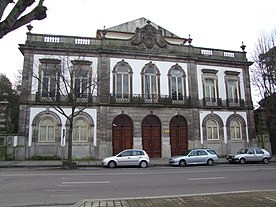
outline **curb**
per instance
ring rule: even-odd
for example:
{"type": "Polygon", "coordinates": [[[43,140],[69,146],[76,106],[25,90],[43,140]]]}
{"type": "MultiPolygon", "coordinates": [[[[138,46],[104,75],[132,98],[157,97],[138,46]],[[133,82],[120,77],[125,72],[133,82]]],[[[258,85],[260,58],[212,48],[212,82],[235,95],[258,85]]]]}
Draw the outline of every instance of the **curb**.
{"type": "MultiPolygon", "coordinates": [[[[53,163],[48,163],[52,161],[42,161],[38,163],[35,161],[33,161],[37,163],[33,163],[29,161],[12,161],[9,163],[10,161],[0,161],[0,168],[42,168],[40,167],[47,168],[62,168],[62,161],[53,161],[53,163]]],[[[103,167],[100,161],[87,162],[83,162],[80,161],[76,163],[77,168],[82,168],[95,167],[99,167],[97,168],[103,167]]],[[[168,167],[170,166],[168,162],[164,159],[161,161],[156,160],[150,162],[149,167],[154,167],[159,166],[168,167]]],[[[219,165],[226,164],[232,165],[225,159],[224,161],[223,157],[221,160],[215,163],[215,165],[219,165]]],[[[276,161],[276,159],[272,159],[269,163],[275,163],[276,161]]]]}

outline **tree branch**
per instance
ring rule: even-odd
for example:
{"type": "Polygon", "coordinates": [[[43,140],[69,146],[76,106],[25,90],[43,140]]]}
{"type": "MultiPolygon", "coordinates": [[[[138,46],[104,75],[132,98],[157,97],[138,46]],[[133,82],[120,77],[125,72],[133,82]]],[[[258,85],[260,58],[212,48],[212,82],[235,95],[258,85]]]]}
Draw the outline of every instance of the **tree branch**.
{"type": "Polygon", "coordinates": [[[0,21],[1,21],[3,14],[6,8],[10,3],[14,3],[13,0],[1,0],[0,3],[0,21]]]}
{"type": "MultiPolygon", "coordinates": [[[[7,34],[12,31],[20,27],[29,23],[33,20],[41,20],[47,17],[46,12],[47,8],[46,7],[42,5],[44,1],[45,0],[40,0],[38,4],[32,11],[25,15],[20,18],[19,18],[22,13],[30,6],[36,1],[34,0],[18,0],[18,1],[11,12],[3,22],[0,22],[0,39],[7,34]]],[[[13,1],[9,0],[3,0],[5,1],[1,1],[0,9],[4,11],[7,5],[13,1]]]]}

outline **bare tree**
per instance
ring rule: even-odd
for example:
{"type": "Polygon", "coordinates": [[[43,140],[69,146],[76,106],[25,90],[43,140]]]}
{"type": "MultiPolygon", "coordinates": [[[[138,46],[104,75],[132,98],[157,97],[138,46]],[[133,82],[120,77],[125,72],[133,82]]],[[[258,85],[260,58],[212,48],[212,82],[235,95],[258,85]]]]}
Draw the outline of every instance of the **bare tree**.
{"type": "Polygon", "coordinates": [[[95,95],[97,86],[100,79],[92,69],[91,66],[92,62],[82,57],[73,60],[68,56],[55,59],[44,58],[40,60],[39,72],[37,73],[33,72],[32,76],[36,79],[38,84],[37,101],[42,102],[56,110],[56,111],[67,119],[69,124],[69,128],[67,136],[68,144],[68,152],[67,161],[64,167],[73,168],[74,164],[72,161],[72,148],[74,123],[74,119],[93,103],[93,98],[95,95]],[[71,110],[70,114],[67,114],[65,110],[68,106],[71,110]]]}
{"type": "Polygon", "coordinates": [[[274,94],[276,89],[276,84],[275,80],[276,72],[276,45],[275,47],[276,41],[276,33],[275,35],[276,30],[270,34],[263,32],[260,36],[256,44],[255,49],[253,53],[253,57],[254,63],[252,67],[251,74],[251,81],[254,87],[255,86],[259,91],[259,93],[262,99],[266,99],[274,94]]]}
{"type": "Polygon", "coordinates": [[[24,15],[25,10],[29,7],[33,5],[35,2],[35,0],[18,0],[13,7],[13,8],[4,20],[3,19],[3,15],[9,4],[14,3],[14,1],[12,0],[1,0],[0,3],[0,39],[7,34],[12,31],[17,29],[22,26],[27,24],[34,20],[41,20],[45,18],[46,18],[46,12],[47,8],[43,5],[44,0],[39,0],[39,2],[37,6],[32,10],[28,13],[24,15]]]}

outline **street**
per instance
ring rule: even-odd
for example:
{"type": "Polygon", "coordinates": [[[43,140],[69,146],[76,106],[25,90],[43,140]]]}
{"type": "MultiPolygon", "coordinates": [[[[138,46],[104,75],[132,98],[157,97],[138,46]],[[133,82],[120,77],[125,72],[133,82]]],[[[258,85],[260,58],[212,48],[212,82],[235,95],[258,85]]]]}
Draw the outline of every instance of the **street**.
{"type": "Polygon", "coordinates": [[[129,198],[179,195],[244,191],[276,190],[276,166],[274,162],[267,165],[261,164],[248,164],[244,165],[236,164],[235,165],[227,164],[211,166],[191,166],[182,168],[178,167],[160,166],[145,168],[147,169],[133,168],[117,168],[113,169],[103,168],[82,168],[75,170],[67,170],[55,168],[0,168],[0,206],[18,206],[44,204],[73,204],[83,199],[129,198]]]}

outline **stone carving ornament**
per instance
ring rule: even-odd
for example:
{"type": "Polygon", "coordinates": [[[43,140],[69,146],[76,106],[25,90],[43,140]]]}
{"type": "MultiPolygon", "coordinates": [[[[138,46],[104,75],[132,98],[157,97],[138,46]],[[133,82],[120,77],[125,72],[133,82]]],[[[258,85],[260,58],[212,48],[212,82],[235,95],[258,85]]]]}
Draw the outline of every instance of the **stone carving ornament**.
{"type": "Polygon", "coordinates": [[[147,25],[146,25],[142,28],[138,28],[136,29],[136,33],[132,40],[132,44],[137,46],[143,43],[144,43],[146,47],[150,49],[151,48],[152,48],[156,43],[159,47],[164,48],[167,46],[166,41],[163,37],[162,34],[162,32],[158,30],[150,24],[150,21],[147,21],[147,25]]]}

